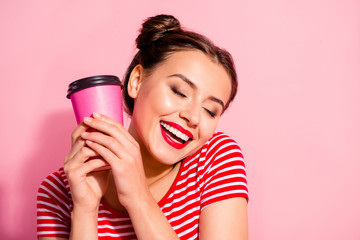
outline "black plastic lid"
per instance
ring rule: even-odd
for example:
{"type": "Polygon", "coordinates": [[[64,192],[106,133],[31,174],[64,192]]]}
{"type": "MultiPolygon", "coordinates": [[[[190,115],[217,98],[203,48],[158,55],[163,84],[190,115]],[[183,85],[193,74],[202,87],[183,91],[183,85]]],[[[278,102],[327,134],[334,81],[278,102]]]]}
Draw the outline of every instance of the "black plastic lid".
{"type": "Polygon", "coordinates": [[[122,84],[118,77],[117,76],[109,75],[99,75],[97,76],[93,76],[80,79],[73,82],[69,84],[68,90],[67,93],[67,98],[71,99],[70,98],[70,95],[78,91],[82,90],[86,88],[102,85],[120,85],[122,89],[122,84]]]}

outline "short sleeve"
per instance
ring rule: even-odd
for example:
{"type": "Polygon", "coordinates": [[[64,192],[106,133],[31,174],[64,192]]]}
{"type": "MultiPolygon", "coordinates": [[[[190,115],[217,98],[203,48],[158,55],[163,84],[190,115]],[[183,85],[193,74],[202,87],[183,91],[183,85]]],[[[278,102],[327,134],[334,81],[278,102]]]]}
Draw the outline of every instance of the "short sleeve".
{"type": "Polygon", "coordinates": [[[41,184],[38,190],[37,201],[37,237],[60,237],[67,238],[69,237],[71,220],[70,213],[71,201],[66,186],[64,179],[65,173],[60,169],[59,171],[49,175],[44,180],[41,184]]]}
{"type": "Polygon", "coordinates": [[[201,192],[201,210],[213,203],[230,198],[241,197],[248,199],[247,181],[244,161],[242,153],[240,148],[236,141],[222,133],[218,133],[210,140],[206,154],[206,160],[207,162],[201,192]]]}

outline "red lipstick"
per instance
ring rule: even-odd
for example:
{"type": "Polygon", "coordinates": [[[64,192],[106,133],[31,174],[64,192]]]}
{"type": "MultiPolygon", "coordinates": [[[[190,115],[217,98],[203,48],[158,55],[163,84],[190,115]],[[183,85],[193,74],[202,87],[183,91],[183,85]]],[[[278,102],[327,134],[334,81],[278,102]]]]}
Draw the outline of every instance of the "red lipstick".
{"type": "Polygon", "coordinates": [[[193,136],[191,132],[185,129],[181,126],[180,125],[173,122],[161,121],[164,123],[176,129],[186,135],[191,139],[193,139],[193,136]]]}
{"type": "MultiPolygon", "coordinates": [[[[171,127],[174,128],[184,134],[188,137],[189,137],[189,140],[184,143],[180,143],[177,141],[176,141],[167,134],[164,129],[163,126],[160,125],[161,132],[164,139],[169,145],[177,149],[181,149],[185,147],[190,141],[193,137],[193,135],[187,130],[186,130],[179,125],[175,123],[162,121],[162,122],[171,127]]],[[[170,134],[172,134],[171,132],[170,134]]]]}

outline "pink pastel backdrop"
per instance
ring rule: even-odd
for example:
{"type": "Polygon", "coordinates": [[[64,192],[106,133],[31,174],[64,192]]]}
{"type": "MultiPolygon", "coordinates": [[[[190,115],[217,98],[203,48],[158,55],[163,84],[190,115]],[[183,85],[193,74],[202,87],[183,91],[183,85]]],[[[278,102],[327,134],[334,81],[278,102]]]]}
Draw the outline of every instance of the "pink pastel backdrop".
{"type": "Polygon", "coordinates": [[[360,2],[355,0],[318,0],[284,1],[280,0],[188,1],[136,1],[107,0],[67,1],[54,0],[34,1],[17,0],[0,2],[0,104],[1,108],[0,123],[1,156],[0,167],[0,239],[34,239],[36,234],[36,191],[41,180],[49,173],[59,168],[70,146],[70,134],[75,124],[70,102],[65,97],[67,85],[75,79],[97,74],[114,74],[122,77],[126,67],[135,52],[134,41],[143,18],[160,13],[170,13],[178,17],[185,27],[201,32],[232,52],[237,66],[240,82],[239,95],[220,123],[219,129],[233,136],[242,146],[246,161],[250,194],[249,211],[250,239],[298,240],[307,239],[334,239],[360,240],[360,234],[360,58],[360,2]]]}

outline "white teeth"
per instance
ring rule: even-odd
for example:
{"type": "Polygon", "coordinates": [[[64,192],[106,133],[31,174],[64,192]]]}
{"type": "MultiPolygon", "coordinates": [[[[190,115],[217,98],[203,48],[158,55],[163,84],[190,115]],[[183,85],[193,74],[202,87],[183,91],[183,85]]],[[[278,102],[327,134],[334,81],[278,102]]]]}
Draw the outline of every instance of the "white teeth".
{"type": "Polygon", "coordinates": [[[183,138],[183,135],[179,130],[176,134],[177,137],[179,138],[183,138]]]}
{"type": "Polygon", "coordinates": [[[160,122],[163,127],[167,130],[173,134],[177,137],[181,139],[186,142],[187,141],[189,140],[189,137],[183,133],[176,129],[163,122],[160,122]]]}

